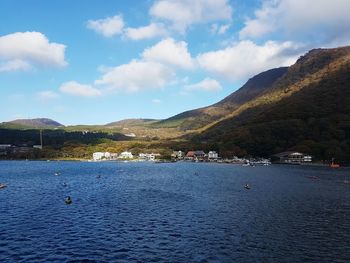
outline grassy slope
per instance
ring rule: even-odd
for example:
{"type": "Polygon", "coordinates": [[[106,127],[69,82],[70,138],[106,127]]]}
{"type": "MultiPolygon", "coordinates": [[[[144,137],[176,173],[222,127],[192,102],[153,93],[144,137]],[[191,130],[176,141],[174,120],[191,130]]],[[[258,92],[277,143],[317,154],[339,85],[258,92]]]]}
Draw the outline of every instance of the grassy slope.
{"type": "Polygon", "coordinates": [[[153,124],[154,127],[171,128],[179,128],[183,131],[190,130],[195,130],[203,127],[224,117],[248,101],[253,99],[261,94],[273,84],[277,80],[287,72],[287,68],[283,67],[281,68],[272,69],[261,73],[248,80],[247,83],[238,90],[219,102],[210,106],[181,113],[165,120],[163,120],[153,124]]]}
{"type": "Polygon", "coordinates": [[[350,47],[336,49],[311,51],[294,65],[288,69],[288,73],[280,79],[263,95],[246,103],[222,119],[207,126],[201,130],[201,135],[193,137],[196,141],[215,142],[220,143],[222,148],[231,148],[235,146],[257,155],[266,155],[288,149],[298,149],[312,154],[321,159],[327,159],[334,155],[341,159],[350,159],[349,137],[350,95],[350,47]]]}

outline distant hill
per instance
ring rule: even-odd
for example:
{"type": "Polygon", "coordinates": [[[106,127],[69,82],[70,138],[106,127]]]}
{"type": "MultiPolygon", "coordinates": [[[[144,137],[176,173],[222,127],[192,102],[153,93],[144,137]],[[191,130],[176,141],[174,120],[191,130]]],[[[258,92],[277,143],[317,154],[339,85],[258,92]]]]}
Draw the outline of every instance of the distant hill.
{"type": "MultiPolygon", "coordinates": [[[[335,156],[338,160],[350,161],[350,47],[329,49],[315,49],[303,56],[293,65],[289,67],[283,75],[263,88],[263,92],[247,100],[226,116],[202,128],[199,135],[194,135],[190,140],[210,145],[214,145],[222,151],[232,151],[232,153],[249,154],[261,156],[266,156],[289,149],[297,150],[311,154],[318,159],[327,160],[335,156]]],[[[237,96],[238,91],[225,99],[224,101],[237,96]]]]}
{"type": "Polygon", "coordinates": [[[272,69],[261,73],[251,78],[238,90],[219,102],[210,106],[181,113],[170,118],[155,123],[154,126],[165,127],[177,127],[183,130],[195,130],[222,118],[229,114],[243,104],[255,98],[263,93],[272,86],[271,85],[284,75],[287,71],[288,67],[282,67],[280,68],[272,69]]]}
{"type": "Polygon", "coordinates": [[[125,127],[138,126],[148,124],[150,124],[157,121],[158,120],[152,119],[126,119],[118,121],[109,123],[104,126],[111,127],[125,127]]]}
{"type": "Polygon", "coordinates": [[[56,128],[63,127],[65,126],[51,119],[45,118],[37,118],[35,119],[19,119],[7,122],[3,122],[1,125],[2,127],[15,128],[56,128]]]}

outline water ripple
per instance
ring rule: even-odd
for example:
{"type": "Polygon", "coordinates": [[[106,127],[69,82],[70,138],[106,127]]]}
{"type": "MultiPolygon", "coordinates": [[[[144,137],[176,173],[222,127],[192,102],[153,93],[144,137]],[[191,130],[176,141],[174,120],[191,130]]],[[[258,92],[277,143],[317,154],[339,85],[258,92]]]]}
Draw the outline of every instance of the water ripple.
{"type": "Polygon", "coordinates": [[[350,172],[347,168],[334,171],[327,168],[278,166],[262,167],[244,167],[229,165],[179,163],[175,164],[121,163],[35,162],[0,162],[0,181],[10,186],[0,192],[0,262],[350,262],[350,225],[348,221],[350,214],[350,189],[341,183],[350,172]],[[66,196],[71,196],[73,201],[70,206],[63,203],[66,196]],[[253,188],[248,191],[242,187],[248,181],[253,188]],[[60,172],[61,176],[54,176],[54,172],[60,172]]]}

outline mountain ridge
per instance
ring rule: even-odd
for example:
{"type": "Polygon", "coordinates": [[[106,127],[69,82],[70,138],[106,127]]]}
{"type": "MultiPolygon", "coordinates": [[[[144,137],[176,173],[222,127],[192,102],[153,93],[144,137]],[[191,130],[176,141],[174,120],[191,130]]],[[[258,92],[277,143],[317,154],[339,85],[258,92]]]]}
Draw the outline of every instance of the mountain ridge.
{"type": "Polygon", "coordinates": [[[32,119],[18,119],[6,122],[2,122],[1,124],[6,127],[7,126],[27,128],[60,128],[65,127],[64,125],[54,120],[47,118],[34,118],[32,119]]]}

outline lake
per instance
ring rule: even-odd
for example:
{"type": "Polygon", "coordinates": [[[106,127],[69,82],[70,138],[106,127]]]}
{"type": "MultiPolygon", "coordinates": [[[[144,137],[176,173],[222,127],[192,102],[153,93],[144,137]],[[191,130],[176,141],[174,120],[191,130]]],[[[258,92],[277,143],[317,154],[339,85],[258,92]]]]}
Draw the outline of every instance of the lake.
{"type": "Polygon", "coordinates": [[[350,262],[350,187],[342,182],[350,178],[350,169],[342,168],[335,170],[325,167],[276,165],[256,167],[244,167],[237,165],[177,162],[160,164],[128,162],[77,162],[1,161],[0,166],[0,183],[6,183],[8,187],[0,190],[0,262],[350,262]],[[66,205],[64,199],[71,195],[72,205],[66,205]],[[250,191],[243,187],[247,182],[251,187],[250,191]]]}

